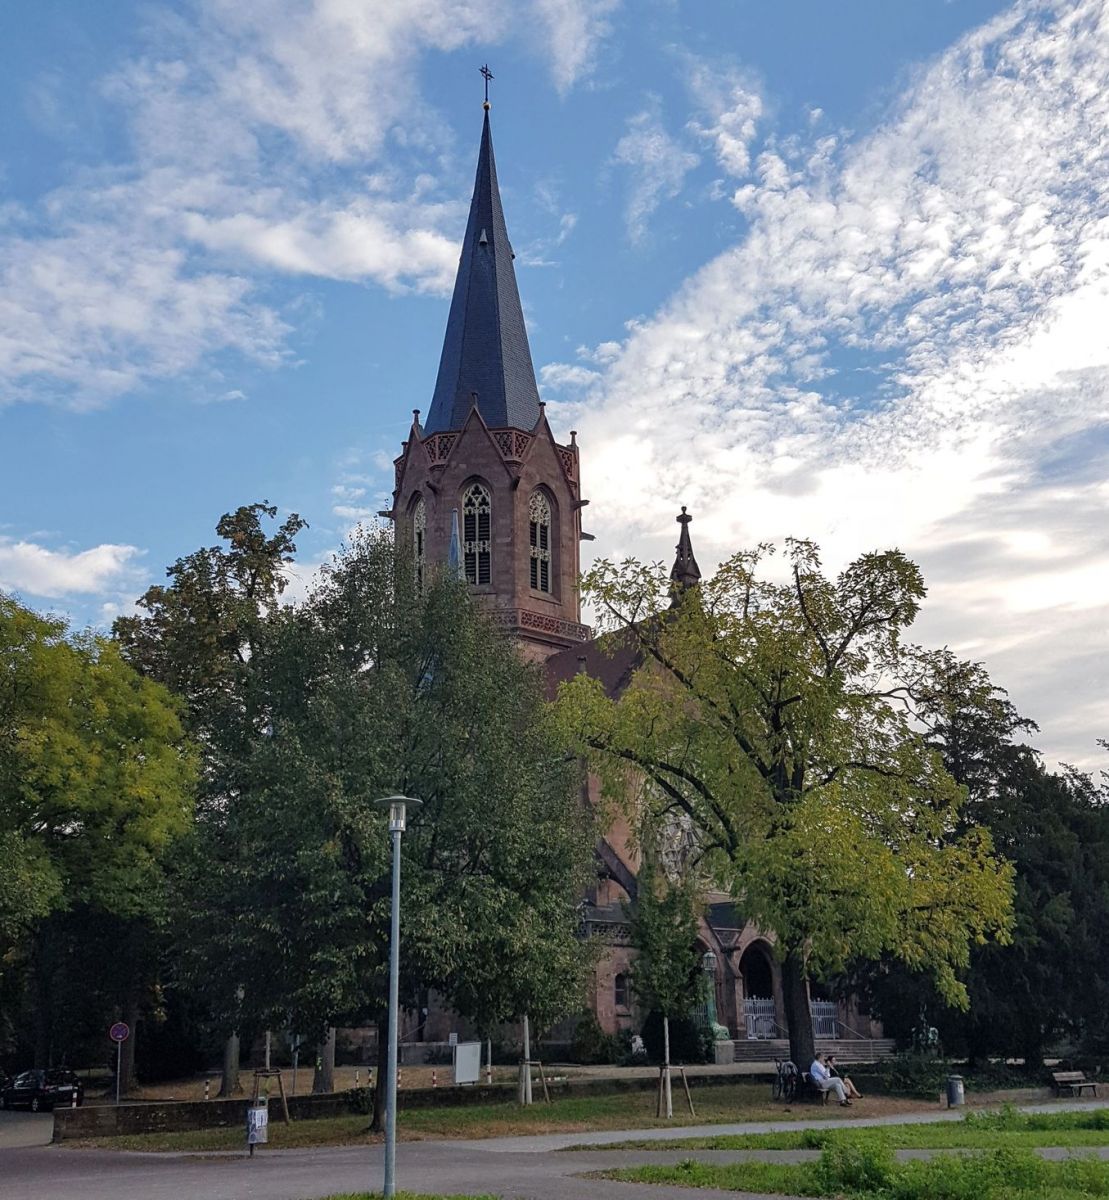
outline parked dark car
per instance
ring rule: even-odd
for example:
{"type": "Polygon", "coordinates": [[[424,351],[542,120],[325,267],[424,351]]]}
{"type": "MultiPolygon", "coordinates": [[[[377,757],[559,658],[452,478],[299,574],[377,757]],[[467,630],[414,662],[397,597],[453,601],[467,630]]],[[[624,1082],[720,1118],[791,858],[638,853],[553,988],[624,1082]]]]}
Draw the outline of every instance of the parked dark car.
{"type": "Polygon", "coordinates": [[[74,1072],[63,1067],[45,1070],[39,1069],[27,1071],[5,1082],[0,1094],[0,1108],[26,1107],[35,1112],[61,1106],[73,1106],[75,1095],[78,1106],[83,1102],[83,1086],[74,1072]]]}

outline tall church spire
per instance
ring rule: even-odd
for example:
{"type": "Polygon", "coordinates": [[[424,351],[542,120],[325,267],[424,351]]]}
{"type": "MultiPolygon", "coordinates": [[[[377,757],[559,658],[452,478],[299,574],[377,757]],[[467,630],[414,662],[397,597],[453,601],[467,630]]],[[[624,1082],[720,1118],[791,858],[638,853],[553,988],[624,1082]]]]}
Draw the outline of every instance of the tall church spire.
{"type": "Polygon", "coordinates": [[[462,428],[475,402],[487,425],[493,428],[513,427],[530,431],[540,419],[539,397],[512,260],[513,256],[500,199],[486,102],[474,191],[448,321],[433,399],[424,431],[430,433],[462,428]]]}
{"type": "Polygon", "coordinates": [[[676,558],[670,574],[672,585],[672,594],[671,607],[676,607],[685,592],[700,582],[701,573],[693,552],[689,530],[689,524],[692,520],[683,504],[680,515],[676,519],[681,525],[681,532],[676,551],[676,558]]]}

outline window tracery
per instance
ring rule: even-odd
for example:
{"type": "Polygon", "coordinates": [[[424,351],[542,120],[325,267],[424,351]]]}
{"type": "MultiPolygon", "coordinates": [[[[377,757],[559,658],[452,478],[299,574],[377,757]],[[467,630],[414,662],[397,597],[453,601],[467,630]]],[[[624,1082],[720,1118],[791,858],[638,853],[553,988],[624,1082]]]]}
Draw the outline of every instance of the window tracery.
{"type": "Polygon", "coordinates": [[[530,499],[529,506],[530,551],[530,583],[532,588],[545,593],[551,593],[551,509],[549,500],[542,491],[534,491],[530,499]]]}
{"type": "Polygon", "coordinates": [[[488,585],[491,581],[491,499],[488,491],[481,483],[474,483],[466,491],[463,502],[463,543],[464,571],[467,582],[474,585],[488,585]]]}
{"type": "Polygon", "coordinates": [[[426,505],[422,496],[418,496],[412,510],[411,526],[412,530],[412,552],[416,585],[418,589],[423,590],[425,578],[426,536],[426,505]]]}

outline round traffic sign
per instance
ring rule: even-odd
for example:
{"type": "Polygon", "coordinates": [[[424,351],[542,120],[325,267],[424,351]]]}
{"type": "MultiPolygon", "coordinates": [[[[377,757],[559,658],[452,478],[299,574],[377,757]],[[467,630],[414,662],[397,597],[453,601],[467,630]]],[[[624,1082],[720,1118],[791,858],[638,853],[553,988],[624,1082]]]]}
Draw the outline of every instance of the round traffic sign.
{"type": "Polygon", "coordinates": [[[130,1033],[129,1026],[123,1022],[117,1022],[110,1028],[109,1033],[111,1040],[120,1043],[128,1039],[130,1033]]]}

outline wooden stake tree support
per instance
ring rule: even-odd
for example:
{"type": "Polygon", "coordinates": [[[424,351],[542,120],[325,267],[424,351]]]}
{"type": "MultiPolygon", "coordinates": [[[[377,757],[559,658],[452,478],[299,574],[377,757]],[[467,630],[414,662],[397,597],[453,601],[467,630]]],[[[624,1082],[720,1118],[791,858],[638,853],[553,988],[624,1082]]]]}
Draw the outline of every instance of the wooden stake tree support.
{"type": "Polygon", "coordinates": [[[531,1074],[532,1068],[536,1068],[539,1074],[545,1103],[551,1104],[551,1100],[542,1062],[538,1060],[524,1059],[521,1063],[521,1089],[526,1098],[521,1102],[527,1105],[531,1105],[531,1074]]]}
{"type": "Polygon", "coordinates": [[[665,1065],[659,1067],[659,1074],[657,1095],[656,1118],[660,1119],[665,1115],[672,1118],[672,1109],[668,1112],[669,1086],[669,1075],[675,1070],[680,1074],[690,1115],[695,1117],[696,1115],[684,1066],[672,1067],[665,1065]]]}
{"type": "MultiPolygon", "coordinates": [[[[291,1122],[281,1071],[277,1069],[255,1069],[251,1105],[258,1104],[261,1080],[266,1079],[276,1078],[282,1105],[284,1123],[290,1124],[291,1122]]],[[[268,1101],[268,1085],[266,1091],[266,1098],[268,1101]]]]}

